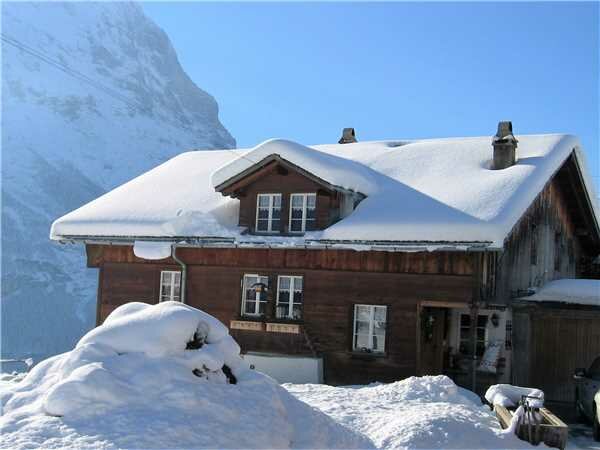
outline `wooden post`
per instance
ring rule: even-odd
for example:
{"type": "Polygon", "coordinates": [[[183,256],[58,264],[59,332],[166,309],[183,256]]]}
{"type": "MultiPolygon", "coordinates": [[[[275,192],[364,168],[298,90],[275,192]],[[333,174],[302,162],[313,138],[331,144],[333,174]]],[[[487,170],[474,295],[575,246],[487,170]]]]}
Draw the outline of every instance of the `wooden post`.
{"type": "Polygon", "coordinates": [[[473,256],[474,269],[473,274],[473,284],[472,299],[470,303],[470,319],[469,342],[471,350],[471,390],[476,393],[477,351],[477,326],[479,307],[481,293],[480,291],[481,285],[482,253],[474,253],[473,256]]]}

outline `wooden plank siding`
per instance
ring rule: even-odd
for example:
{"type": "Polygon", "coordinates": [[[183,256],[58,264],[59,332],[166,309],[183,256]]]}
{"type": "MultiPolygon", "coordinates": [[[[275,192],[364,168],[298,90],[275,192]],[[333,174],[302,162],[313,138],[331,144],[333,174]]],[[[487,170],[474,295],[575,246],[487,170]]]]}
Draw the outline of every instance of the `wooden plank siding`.
{"type": "Polygon", "coordinates": [[[561,305],[532,305],[515,305],[514,315],[515,319],[514,325],[515,329],[514,358],[517,368],[513,374],[515,384],[538,387],[544,391],[547,400],[558,402],[573,402],[575,394],[573,376],[575,369],[581,367],[588,368],[594,358],[600,355],[600,310],[596,308],[561,305]],[[524,341],[522,345],[518,345],[520,341],[524,341]]]}
{"type": "Polygon", "coordinates": [[[270,171],[263,176],[254,180],[235,193],[240,202],[239,225],[248,228],[250,232],[254,232],[256,221],[257,194],[262,193],[282,193],[281,216],[282,233],[288,233],[289,219],[290,195],[294,193],[316,193],[316,229],[323,229],[330,225],[339,214],[340,199],[338,192],[325,189],[321,185],[294,171],[288,169],[282,170],[275,165],[270,171]]]}
{"type": "Polygon", "coordinates": [[[573,211],[571,198],[573,188],[564,183],[563,174],[573,162],[569,159],[566,164],[547,184],[513,229],[504,243],[504,250],[499,257],[496,278],[496,302],[506,304],[513,298],[525,295],[529,287],[539,287],[551,280],[562,278],[578,278],[581,274],[581,268],[588,260],[597,254],[598,249],[583,240],[579,232],[578,220],[573,211]],[[532,252],[538,255],[533,257],[532,252]]]}
{"type": "MultiPolygon", "coordinates": [[[[300,275],[304,277],[303,334],[297,335],[236,330],[232,332],[244,351],[308,354],[314,351],[324,356],[324,374],[326,382],[336,384],[397,380],[417,373],[417,309],[419,301],[434,301],[461,304],[470,302],[474,289],[473,254],[464,252],[412,253],[361,252],[342,250],[226,249],[179,248],[178,255],[187,265],[187,303],[210,313],[226,324],[240,317],[242,291],[241,282],[244,273],[258,273],[269,277],[270,287],[268,298],[267,320],[275,320],[275,303],[277,275],[300,275]],[[353,314],[354,304],[388,305],[388,326],[386,334],[386,356],[352,353],[353,314]]],[[[159,262],[141,260],[135,257],[130,246],[87,246],[90,263],[102,271],[102,287],[100,291],[101,321],[114,307],[129,301],[157,302],[159,297],[160,270],[180,269],[169,258],[159,262]]]]}

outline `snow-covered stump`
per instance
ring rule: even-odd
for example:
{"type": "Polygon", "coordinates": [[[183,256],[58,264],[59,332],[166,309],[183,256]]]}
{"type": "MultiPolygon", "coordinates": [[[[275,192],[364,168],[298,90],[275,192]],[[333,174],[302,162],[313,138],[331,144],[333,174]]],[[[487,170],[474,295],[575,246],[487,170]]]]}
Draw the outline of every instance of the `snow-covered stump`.
{"type": "Polygon", "coordinates": [[[240,355],[240,348],[223,324],[208,314],[179,302],[165,302],[155,305],[128,303],[114,310],[102,325],[87,333],[73,350],[41,362],[20,382],[0,387],[0,400],[2,404],[0,447],[13,449],[39,447],[89,448],[369,448],[373,445],[368,439],[334,422],[331,418],[296,399],[269,377],[250,368],[240,355]]]}

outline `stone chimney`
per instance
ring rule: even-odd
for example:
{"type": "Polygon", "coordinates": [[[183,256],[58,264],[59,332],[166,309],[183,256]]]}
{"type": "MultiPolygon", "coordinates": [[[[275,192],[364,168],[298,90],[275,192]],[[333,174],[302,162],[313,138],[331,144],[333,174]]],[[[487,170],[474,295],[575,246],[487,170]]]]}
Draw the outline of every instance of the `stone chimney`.
{"type": "Polygon", "coordinates": [[[517,159],[516,156],[517,140],[513,134],[512,122],[508,121],[502,121],[498,123],[497,132],[492,141],[493,151],[493,164],[492,169],[497,170],[504,169],[514,165],[517,159]]]}
{"type": "Polygon", "coordinates": [[[342,136],[338,142],[340,144],[354,143],[357,142],[357,141],[354,128],[345,128],[344,127],[342,136]]]}

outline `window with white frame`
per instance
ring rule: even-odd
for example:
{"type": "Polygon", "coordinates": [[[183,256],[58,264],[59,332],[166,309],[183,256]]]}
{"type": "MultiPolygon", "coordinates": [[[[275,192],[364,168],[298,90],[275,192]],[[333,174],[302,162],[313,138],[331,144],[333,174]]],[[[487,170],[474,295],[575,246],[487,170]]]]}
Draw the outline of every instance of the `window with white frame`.
{"type": "Polygon", "coordinates": [[[303,277],[299,276],[279,276],[278,279],[277,304],[276,312],[277,318],[284,319],[290,319],[297,320],[301,319],[302,314],[303,292],[303,277]]]}
{"type": "MultiPolygon", "coordinates": [[[[471,318],[470,314],[460,314],[459,321],[459,353],[467,355],[472,354],[472,349],[470,346],[470,336],[471,318]]],[[[477,315],[476,336],[476,356],[482,356],[485,351],[488,339],[487,332],[488,315],[477,315]]]]}
{"type": "Polygon", "coordinates": [[[181,277],[181,271],[161,271],[160,288],[160,301],[180,301],[181,277]]]}
{"type": "Polygon", "coordinates": [[[256,231],[268,233],[273,232],[279,232],[281,228],[281,194],[258,194],[257,197],[256,224],[256,231]]]}
{"type": "Polygon", "coordinates": [[[316,221],[316,193],[299,193],[299,194],[290,194],[289,231],[293,233],[302,233],[306,231],[310,231],[315,229],[316,221]]]}
{"type": "Polygon", "coordinates": [[[358,351],[382,353],[385,351],[386,323],[387,319],[387,306],[357,304],[354,308],[353,350],[358,351]]]}
{"type": "Polygon", "coordinates": [[[255,274],[244,274],[242,285],[242,307],[241,311],[243,316],[262,316],[266,313],[267,299],[267,295],[269,280],[267,276],[262,276],[255,274]]]}

